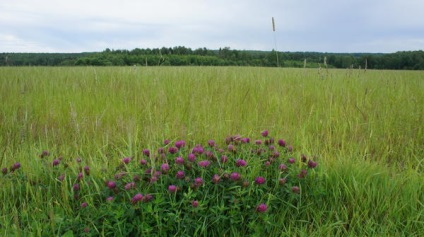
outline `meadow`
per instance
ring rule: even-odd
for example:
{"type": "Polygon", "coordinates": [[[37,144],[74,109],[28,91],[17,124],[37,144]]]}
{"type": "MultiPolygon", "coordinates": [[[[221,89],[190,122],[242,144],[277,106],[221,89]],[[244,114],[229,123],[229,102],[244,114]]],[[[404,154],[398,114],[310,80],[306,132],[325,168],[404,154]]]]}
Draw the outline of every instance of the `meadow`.
{"type": "Polygon", "coordinates": [[[420,71],[335,70],[236,67],[0,67],[0,169],[0,233],[4,236],[123,236],[127,235],[228,236],[421,236],[424,230],[424,73],[420,71]],[[135,190],[124,188],[118,172],[137,174],[144,159],[151,166],[145,170],[164,173],[183,171],[202,178],[202,182],[176,185],[178,192],[173,192],[172,182],[184,182],[164,175],[156,185],[138,183],[135,190]],[[257,145],[257,139],[281,153],[276,167],[294,157],[296,161],[286,173],[291,186],[283,189],[277,183],[284,173],[283,169],[270,171],[261,167],[273,153],[251,155],[250,151],[257,145]],[[199,143],[203,148],[211,153],[212,170],[206,170],[202,163],[192,169],[187,156],[199,143]],[[235,208],[221,204],[220,199],[237,197],[245,204],[235,208]],[[147,191],[154,194],[154,201],[146,203],[133,194],[147,191]],[[218,188],[209,183],[219,171],[223,181],[218,188]],[[220,158],[222,154],[235,161],[227,170],[220,158]],[[302,170],[308,170],[308,177],[299,181],[295,180],[302,170]],[[238,170],[243,180],[225,176],[238,170]],[[113,205],[101,199],[116,194],[113,205]],[[177,155],[183,156],[183,168],[178,168],[177,155]],[[246,161],[249,169],[243,170],[238,160],[246,161]],[[258,177],[265,177],[267,186],[261,186],[258,177]],[[174,146],[178,147],[177,154],[167,150],[174,146]],[[122,186],[119,193],[111,182],[122,186]],[[172,164],[169,171],[160,165],[172,164]],[[207,146],[212,139],[216,145],[207,146]],[[183,140],[185,146],[176,145],[183,140]],[[315,168],[309,161],[318,163],[315,168]],[[283,138],[285,145],[278,143],[283,138]],[[263,131],[270,131],[265,137],[263,131]]]}

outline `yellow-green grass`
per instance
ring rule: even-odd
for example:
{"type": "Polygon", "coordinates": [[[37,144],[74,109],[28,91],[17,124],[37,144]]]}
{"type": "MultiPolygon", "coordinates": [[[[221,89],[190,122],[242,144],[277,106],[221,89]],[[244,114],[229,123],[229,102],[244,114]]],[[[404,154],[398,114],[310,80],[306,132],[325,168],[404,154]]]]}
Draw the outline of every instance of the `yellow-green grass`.
{"type": "MultiPolygon", "coordinates": [[[[320,72],[316,69],[293,69],[234,67],[67,67],[59,68],[25,67],[20,68],[4,67],[0,69],[0,167],[9,167],[15,162],[21,162],[23,172],[41,177],[38,156],[44,150],[48,150],[52,157],[63,156],[67,162],[81,156],[92,169],[93,175],[102,175],[102,168],[114,167],[125,156],[141,157],[142,148],[156,149],[164,139],[183,139],[192,145],[214,139],[223,144],[223,138],[235,134],[251,137],[268,128],[272,136],[285,139],[294,149],[295,155],[317,156],[323,181],[321,188],[324,193],[321,200],[308,200],[308,204],[297,212],[287,211],[287,215],[273,220],[281,224],[272,231],[275,235],[298,235],[302,234],[331,235],[357,234],[378,235],[418,235],[424,227],[423,185],[424,135],[424,73],[419,71],[330,70],[320,72]]],[[[33,194],[33,201],[17,208],[9,199],[26,200],[13,191],[13,185],[5,180],[1,185],[1,229],[4,234],[26,231],[11,218],[21,212],[40,212],[46,215],[70,212],[65,203],[62,209],[50,203],[43,204],[45,200],[37,194],[33,194]]],[[[33,229],[41,231],[44,224],[35,221],[33,229]]]]}

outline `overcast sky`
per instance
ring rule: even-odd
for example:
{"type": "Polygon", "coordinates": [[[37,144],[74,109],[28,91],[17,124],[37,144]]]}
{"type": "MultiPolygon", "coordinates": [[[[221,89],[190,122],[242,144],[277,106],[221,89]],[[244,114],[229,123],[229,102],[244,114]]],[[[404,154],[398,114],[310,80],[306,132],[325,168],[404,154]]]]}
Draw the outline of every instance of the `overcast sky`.
{"type": "Polygon", "coordinates": [[[112,0],[0,0],[0,52],[81,52],[102,51],[107,48],[116,49],[153,48],[183,46],[195,49],[201,47],[212,49],[223,47],[238,49],[292,51],[343,52],[378,52],[387,53],[410,50],[424,50],[424,0],[418,0],[112,0]],[[272,30],[272,16],[275,20],[276,32],[272,30]]]}

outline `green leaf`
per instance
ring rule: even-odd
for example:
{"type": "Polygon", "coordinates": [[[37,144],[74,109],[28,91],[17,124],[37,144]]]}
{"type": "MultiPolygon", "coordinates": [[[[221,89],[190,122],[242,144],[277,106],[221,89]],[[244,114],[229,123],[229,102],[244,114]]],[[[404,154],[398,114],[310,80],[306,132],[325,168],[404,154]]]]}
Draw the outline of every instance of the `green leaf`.
{"type": "Polygon", "coordinates": [[[62,237],[73,237],[74,235],[73,231],[71,230],[67,231],[64,235],[63,233],[62,237]]]}

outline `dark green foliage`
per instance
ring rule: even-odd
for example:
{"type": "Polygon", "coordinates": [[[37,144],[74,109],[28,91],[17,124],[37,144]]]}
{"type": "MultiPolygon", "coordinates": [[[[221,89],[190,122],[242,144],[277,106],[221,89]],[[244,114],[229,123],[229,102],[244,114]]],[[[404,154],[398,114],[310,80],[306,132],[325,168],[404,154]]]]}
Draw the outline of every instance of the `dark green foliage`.
{"type": "MultiPolygon", "coordinates": [[[[131,50],[113,50],[107,49],[102,52],[82,53],[4,53],[0,54],[0,66],[97,66],[130,66],[137,65],[160,66],[248,66],[277,67],[277,56],[275,52],[259,51],[233,50],[228,47],[221,48],[218,50],[209,50],[205,48],[199,48],[195,50],[181,46],[177,47],[169,48],[164,47],[151,49],[142,49],[138,48],[131,50]]],[[[280,66],[285,67],[325,67],[325,60],[328,67],[337,68],[397,69],[418,70],[424,70],[424,51],[417,51],[399,52],[387,54],[349,53],[329,53],[307,52],[279,52],[280,66]],[[306,59],[306,66],[304,63],[306,59]]]]}

